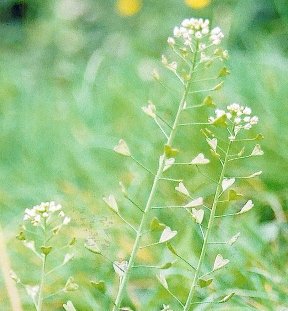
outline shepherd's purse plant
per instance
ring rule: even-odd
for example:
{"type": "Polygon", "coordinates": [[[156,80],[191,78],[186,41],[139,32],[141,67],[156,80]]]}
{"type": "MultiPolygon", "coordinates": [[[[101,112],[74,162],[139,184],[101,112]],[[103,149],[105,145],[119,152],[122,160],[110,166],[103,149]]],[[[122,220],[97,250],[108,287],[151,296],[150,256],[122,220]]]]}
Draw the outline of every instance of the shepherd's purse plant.
{"type": "MultiPolygon", "coordinates": [[[[241,234],[237,232],[226,241],[215,241],[212,234],[215,223],[221,226],[221,217],[237,217],[249,211],[254,205],[252,200],[239,193],[233,188],[239,181],[257,177],[263,172],[251,172],[246,175],[235,176],[235,164],[247,158],[261,156],[263,152],[257,141],[263,138],[261,134],[250,136],[250,131],[258,122],[258,117],[254,115],[249,107],[236,103],[230,104],[223,109],[217,108],[211,94],[220,90],[224,84],[223,80],[230,72],[223,64],[228,57],[228,52],[220,47],[224,35],[219,27],[210,28],[209,20],[200,18],[183,19],[181,25],[174,28],[173,35],[166,40],[175,57],[162,55],[162,64],[174,74],[179,83],[181,92],[173,122],[165,120],[152,102],[142,108],[143,112],[155,122],[164,138],[163,147],[163,152],[157,160],[158,168],[155,173],[137,160],[133,155],[128,145],[124,139],[120,139],[118,144],[114,148],[115,152],[133,160],[153,176],[149,194],[145,204],[136,204],[134,198],[130,197],[123,184],[120,184],[125,197],[141,211],[141,221],[136,225],[131,223],[121,215],[117,200],[113,194],[103,197],[104,201],[130,228],[135,234],[135,240],[129,257],[122,261],[115,260],[113,266],[119,277],[119,286],[112,311],[126,310],[122,303],[127,294],[127,286],[135,268],[147,267],[139,265],[137,255],[140,249],[165,244],[172,254],[187,265],[192,272],[186,273],[187,283],[190,289],[185,301],[181,301],[169,288],[165,277],[164,270],[171,267],[173,263],[169,263],[164,267],[158,267],[161,271],[156,277],[177,303],[180,310],[190,310],[202,301],[194,300],[197,292],[210,285],[217,271],[224,268],[229,262],[221,253],[216,255],[210,271],[204,271],[204,264],[210,261],[208,254],[215,244],[230,246],[236,242],[241,234]],[[171,242],[178,232],[158,220],[153,213],[156,209],[170,209],[179,212],[183,211],[189,215],[201,232],[202,244],[197,263],[191,263],[180,255],[171,242]],[[183,178],[168,178],[165,171],[182,166],[192,166],[214,186],[211,194],[196,197],[185,185],[183,178]],[[188,151],[193,160],[181,162],[177,161],[180,152],[175,144],[175,135],[182,135],[184,127],[194,127],[201,132],[210,149],[210,155],[205,154],[195,145],[191,145],[191,149],[181,153],[186,158],[188,151]],[[175,184],[175,190],[188,200],[182,205],[173,205],[165,204],[161,206],[155,206],[162,179],[175,184]],[[147,232],[162,230],[159,240],[146,245],[142,242],[147,240],[147,232]],[[213,176],[217,175],[216,180],[203,171],[204,166],[212,166],[213,176]],[[203,117],[210,109],[214,110],[210,117],[203,119],[203,117]],[[223,215],[221,205],[232,211],[223,215]],[[184,117],[193,120],[188,122],[183,122],[184,117]],[[199,95],[203,97],[199,103],[199,95]],[[245,144],[249,144],[247,152],[245,144]]],[[[224,303],[234,296],[235,292],[231,292],[226,295],[207,303],[224,303]]],[[[100,250],[91,241],[85,246],[95,253],[102,254],[100,250]]],[[[153,75],[155,79],[168,90],[158,72],[154,71],[153,75]]],[[[163,305],[163,310],[170,310],[169,305],[163,305]]]]}

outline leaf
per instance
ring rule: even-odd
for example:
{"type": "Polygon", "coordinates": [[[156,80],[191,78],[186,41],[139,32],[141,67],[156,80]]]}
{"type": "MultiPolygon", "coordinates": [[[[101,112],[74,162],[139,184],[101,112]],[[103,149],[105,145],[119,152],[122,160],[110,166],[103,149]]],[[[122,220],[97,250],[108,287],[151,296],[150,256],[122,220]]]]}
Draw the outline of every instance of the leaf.
{"type": "Polygon", "coordinates": [[[76,244],[77,240],[76,237],[73,237],[68,244],[68,246],[72,246],[76,244]]]}
{"type": "Polygon", "coordinates": [[[184,206],[186,208],[190,208],[199,206],[203,205],[203,198],[201,197],[194,199],[184,206]]]}
{"type": "Polygon", "coordinates": [[[164,273],[161,271],[160,272],[157,276],[156,274],[156,276],[159,281],[164,288],[168,290],[168,284],[165,277],[164,273]]]}
{"type": "Polygon", "coordinates": [[[177,256],[178,256],[177,252],[176,251],[172,245],[168,242],[166,245],[169,251],[173,254],[177,256]]]}
{"type": "Polygon", "coordinates": [[[168,158],[176,156],[179,152],[179,150],[168,145],[166,145],[165,144],[164,149],[165,154],[168,158]]]}
{"type": "Polygon", "coordinates": [[[174,164],[175,160],[174,158],[170,158],[165,160],[165,164],[163,169],[163,173],[164,172],[167,170],[174,164]]]}
{"type": "Polygon", "coordinates": [[[160,269],[165,270],[171,268],[174,263],[175,262],[168,262],[159,267],[160,269]]]}
{"type": "Polygon", "coordinates": [[[96,289],[103,293],[107,292],[106,291],[106,286],[104,281],[97,281],[99,282],[94,281],[90,281],[91,285],[96,289]]]}
{"type": "Polygon", "coordinates": [[[230,189],[232,190],[229,190],[228,195],[228,201],[234,201],[242,198],[243,196],[242,194],[238,193],[234,190],[230,189]]]}
{"type": "Polygon", "coordinates": [[[147,106],[142,107],[143,112],[147,115],[152,118],[156,118],[156,109],[155,105],[150,102],[149,102],[147,106]]]}
{"type": "Polygon", "coordinates": [[[212,150],[216,152],[217,146],[217,142],[218,144],[217,138],[209,139],[208,137],[206,140],[209,145],[212,149],[212,150]]]}
{"type": "Polygon", "coordinates": [[[84,245],[84,247],[90,251],[95,254],[101,254],[100,248],[99,247],[96,241],[92,238],[88,238],[87,240],[86,238],[86,241],[84,245]]]}
{"type": "Polygon", "coordinates": [[[222,80],[221,82],[216,85],[213,89],[213,91],[217,91],[221,89],[223,87],[224,83],[222,80]]]}
{"type": "Polygon", "coordinates": [[[216,105],[213,100],[211,96],[206,96],[208,97],[205,97],[202,103],[204,105],[209,106],[207,107],[212,107],[216,106],[216,105]]]}
{"type": "Polygon", "coordinates": [[[224,178],[222,182],[222,188],[223,192],[233,185],[235,182],[235,178],[224,178]]]}
{"type": "Polygon", "coordinates": [[[28,295],[32,300],[32,301],[36,301],[35,300],[39,292],[39,286],[37,285],[35,286],[25,285],[25,289],[28,295]]]}
{"type": "Polygon", "coordinates": [[[67,264],[68,262],[74,258],[74,254],[66,253],[68,254],[65,254],[63,262],[63,265],[67,264]]]}
{"type": "Polygon", "coordinates": [[[66,283],[64,289],[64,291],[75,291],[79,289],[79,285],[75,282],[73,277],[69,277],[69,278],[66,283]]]}
{"type": "Polygon", "coordinates": [[[116,153],[121,154],[121,155],[130,157],[131,155],[129,148],[126,142],[122,139],[120,139],[118,143],[113,149],[116,153]]]}
{"type": "Polygon", "coordinates": [[[9,274],[12,280],[13,279],[17,284],[22,282],[21,281],[20,279],[13,270],[10,270],[9,274]]]}
{"type": "Polygon", "coordinates": [[[258,144],[257,143],[251,153],[251,156],[262,156],[264,154],[263,150],[262,150],[260,145],[258,144]]]}
{"type": "Polygon", "coordinates": [[[229,259],[224,259],[221,254],[218,254],[216,257],[213,267],[213,271],[215,271],[220,269],[227,265],[229,263],[229,259]]]}
{"type": "Polygon", "coordinates": [[[52,251],[52,247],[50,246],[41,246],[40,248],[42,253],[46,256],[52,251]]]}
{"type": "Polygon", "coordinates": [[[120,180],[119,185],[121,189],[122,194],[123,192],[124,197],[127,197],[128,195],[127,189],[126,189],[124,185],[120,180]]]}
{"type": "Polygon", "coordinates": [[[114,261],[113,266],[114,270],[119,277],[123,277],[127,271],[128,267],[128,261],[124,261],[120,262],[114,261]]]}
{"type": "Polygon", "coordinates": [[[178,185],[178,186],[175,187],[175,190],[183,194],[184,194],[184,195],[189,197],[190,196],[189,192],[183,183],[184,182],[180,182],[178,185]]]}
{"type": "Polygon", "coordinates": [[[254,206],[253,202],[251,201],[253,200],[248,200],[246,203],[238,213],[238,214],[242,214],[247,212],[253,208],[254,206]]]}
{"type": "Polygon", "coordinates": [[[63,304],[63,308],[67,311],[76,311],[76,310],[72,302],[71,301],[67,301],[67,303],[65,304],[63,304]]]}
{"type": "Polygon", "coordinates": [[[240,236],[240,232],[237,233],[237,234],[232,237],[231,238],[227,243],[227,244],[231,246],[237,241],[240,236]]]}
{"type": "Polygon", "coordinates": [[[201,224],[203,220],[204,216],[204,210],[200,209],[199,210],[192,208],[192,214],[195,219],[196,223],[201,224]]]}
{"type": "Polygon", "coordinates": [[[227,67],[223,67],[220,71],[218,75],[218,79],[220,77],[224,77],[230,74],[230,72],[227,67]]]}
{"type": "Polygon", "coordinates": [[[204,165],[209,163],[210,161],[209,159],[205,158],[204,154],[202,153],[198,154],[191,162],[191,164],[196,165],[204,165]]]}
{"type": "Polygon", "coordinates": [[[24,240],[23,242],[24,246],[36,253],[35,243],[34,241],[30,241],[24,240]]]}
{"type": "Polygon", "coordinates": [[[241,155],[242,157],[245,151],[245,147],[244,147],[238,152],[237,156],[241,157],[241,155]]]}
{"type": "Polygon", "coordinates": [[[119,211],[117,202],[114,196],[114,195],[111,194],[107,197],[103,197],[103,201],[115,212],[118,213],[119,211]]]}
{"type": "Polygon", "coordinates": [[[150,225],[150,230],[153,231],[163,231],[161,230],[165,229],[166,225],[162,223],[160,223],[159,219],[156,217],[154,217],[151,222],[150,225]]]}
{"type": "Polygon", "coordinates": [[[233,292],[229,294],[224,297],[224,298],[219,301],[219,303],[225,303],[232,298],[235,294],[235,292],[233,292]]]}
{"type": "Polygon", "coordinates": [[[253,178],[257,176],[260,176],[262,173],[262,171],[258,171],[246,177],[249,178],[253,178]]]}
{"type": "Polygon", "coordinates": [[[264,138],[265,137],[261,134],[257,134],[255,138],[257,140],[263,140],[264,138]]]}
{"type": "Polygon", "coordinates": [[[26,239],[25,235],[23,231],[22,231],[16,236],[16,240],[17,239],[21,241],[25,241],[26,239]]]}
{"type": "Polygon", "coordinates": [[[224,114],[219,117],[213,120],[211,124],[215,126],[223,127],[227,127],[227,122],[226,124],[227,116],[228,115],[224,114]]]}
{"type": "Polygon", "coordinates": [[[212,278],[208,279],[201,279],[201,277],[198,281],[200,287],[202,288],[207,287],[211,284],[213,280],[212,278]]]}
{"type": "Polygon", "coordinates": [[[176,231],[171,230],[171,228],[167,226],[163,231],[160,238],[159,243],[163,243],[168,241],[175,237],[177,235],[177,231],[175,230],[176,231]]]}

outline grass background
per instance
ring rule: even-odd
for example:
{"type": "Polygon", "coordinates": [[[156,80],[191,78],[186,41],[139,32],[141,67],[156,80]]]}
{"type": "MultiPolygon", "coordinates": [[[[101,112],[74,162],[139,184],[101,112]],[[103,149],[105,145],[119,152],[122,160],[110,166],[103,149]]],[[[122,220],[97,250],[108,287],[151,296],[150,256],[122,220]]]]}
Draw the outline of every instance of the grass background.
{"type": "MultiPolygon", "coordinates": [[[[48,281],[47,289],[60,288],[71,274],[80,286],[79,291],[49,300],[48,310],[60,310],[64,299],[71,299],[79,310],[110,310],[109,297],[115,297],[117,279],[110,264],[84,250],[83,239],[91,234],[109,242],[104,251],[113,259],[127,257],[133,241],[132,235],[105,207],[101,199],[103,194],[116,193],[125,214],[132,223],[138,223],[140,214],[121,198],[118,181],[123,180],[137,201],[144,204],[152,180],[133,163],[118,157],[111,150],[120,137],[124,137],[137,158],[153,169],[156,165],[161,148],[160,135],[154,135],[157,130],[143,114],[141,108],[150,98],[160,107],[167,118],[172,118],[175,109],[169,95],[151,80],[150,71],[159,65],[160,55],[166,51],[166,40],[175,25],[186,17],[195,16],[210,18],[213,25],[219,25],[226,35],[224,43],[230,54],[228,65],[231,71],[223,89],[216,99],[220,107],[232,102],[241,102],[250,106],[260,118],[258,129],[266,138],[262,143],[265,156],[260,159],[241,163],[241,172],[264,170],[261,178],[239,187],[257,202],[253,211],[236,222],[232,219],[224,219],[224,230],[216,230],[217,238],[224,239],[241,230],[241,239],[233,248],[219,251],[232,260],[230,266],[215,278],[212,288],[199,294],[199,299],[212,299],[235,289],[238,295],[226,305],[213,306],[213,310],[284,310],[288,308],[287,277],[287,199],[288,140],[287,135],[288,116],[287,95],[288,12],[284,0],[228,1],[215,0],[201,9],[194,8],[181,1],[160,1],[144,0],[140,10],[128,17],[116,7],[116,1],[68,0],[41,2],[31,0],[18,2],[20,13],[15,1],[7,0],[0,3],[0,122],[1,178],[0,191],[1,221],[13,268],[27,284],[36,284],[38,263],[15,237],[19,230],[24,209],[45,200],[58,200],[73,218],[68,236],[77,235],[76,259],[48,281]],[[107,280],[108,294],[104,296],[90,286],[90,280],[107,280]],[[106,220],[114,222],[107,230],[106,220]]],[[[155,271],[138,270],[129,288],[130,301],[127,297],[124,303],[137,310],[159,310],[164,302],[177,310],[177,306],[160,284],[155,286],[155,271]]],[[[184,215],[166,212],[158,216],[173,228],[183,228],[175,242],[181,253],[194,262],[199,251],[198,232],[184,215]]],[[[184,301],[188,291],[187,272],[181,266],[170,271],[167,279],[174,292],[184,301]]],[[[165,248],[154,248],[141,253],[139,259],[150,264],[167,262],[173,258],[165,248]]],[[[192,149],[202,145],[195,130],[180,136],[178,144],[192,149]]],[[[163,184],[158,198],[170,202],[181,201],[171,190],[172,185],[163,184]]],[[[1,276],[0,306],[2,310],[9,310],[7,296],[1,276]]],[[[183,171],[185,180],[193,186],[198,179],[194,171],[183,171]]],[[[33,310],[25,293],[19,289],[26,310],[33,310]]],[[[212,310],[210,305],[201,305],[196,310],[212,310]]],[[[220,249],[215,248],[211,253],[210,262],[220,249]]]]}

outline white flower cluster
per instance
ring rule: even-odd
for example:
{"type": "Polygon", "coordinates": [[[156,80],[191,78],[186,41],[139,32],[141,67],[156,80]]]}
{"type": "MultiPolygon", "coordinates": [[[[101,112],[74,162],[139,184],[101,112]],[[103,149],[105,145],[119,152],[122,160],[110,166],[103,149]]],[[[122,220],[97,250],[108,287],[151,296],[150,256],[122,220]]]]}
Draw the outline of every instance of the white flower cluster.
{"type": "Polygon", "coordinates": [[[259,120],[257,116],[251,116],[252,111],[251,108],[242,106],[240,104],[236,103],[231,103],[233,104],[227,106],[227,111],[218,109],[215,110],[215,117],[210,117],[208,121],[211,123],[216,122],[214,121],[218,119],[224,115],[235,125],[235,133],[239,132],[240,129],[243,129],[248,130],[252,128],[252,126],[257,124],[259,120]]]}
{"type": "MultiPolygon", "coordinates": [[[[201,39],[209,35],[209,39],[212,45],[220,45],[221,41],[224,36],[220,28],[215,26],[210,32],[209,23],[210,23],[208,19],[196,18],[192,18],[188,19],[184,19],[180,26],[175,26],[173,33],[174,37],[168,37],[168,44],[173,46],[176,42],[175,43],[175,38],[182,38],[184,41],[184,45],[188,46],[192,44],[193,39],[201,39]]],[[[203,50],[203,45],[202,48],[203,50]]]]}
{"type": "Polygon", "coordinates": [[[35,206],[30,209],[26,208],[25,211],[24,217],[24,221],[30,221],[32,225],[36,226],[40,226],[42,222],[44,219],[48,220],[53,215],[57,212],[59,212],[58,215],[61,218],[63,218],[62,225],[66,225],[71,221],[70,217],[65,216],[65,214],[62,210],[62,206],[59,204],[57,204],[53,201],[49,202],[43,202],[38,205],[35,206]]]}

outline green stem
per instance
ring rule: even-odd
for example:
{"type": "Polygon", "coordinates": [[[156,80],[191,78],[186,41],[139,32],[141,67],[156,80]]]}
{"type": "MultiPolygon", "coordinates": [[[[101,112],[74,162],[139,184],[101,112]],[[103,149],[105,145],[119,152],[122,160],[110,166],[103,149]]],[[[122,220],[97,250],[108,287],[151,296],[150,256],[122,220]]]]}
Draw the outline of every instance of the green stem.
{"type": "Polygon", "coordinates": [[[221,192],[222,182],[223,181],[226,168],[228,162],[228,158],[230,149],[232,142],[230,141],[228,146],[227,149],[224,160],[222,169],[216,189],[212,206],[208,224],[207,231],[206,231],[199,260],[198,263],[193,280],[189,293],[185,306],[184,305],[183,311],[189,311],[192,303],[195,292],[195,290],[199,277],[204,260],[209,242],[209,239],[210,235],[214,222],[215,218],[215,214],[218,202],[219,196],[221,192]]]}
{"type": "MultiPolygon", "coordinates": [[[[166,156],[163,152],[162,159],[159,164],[157,172],[154,178],[151,190],[145,207],[134,243],[133,247],[126,272],[121,281],[119,287],[117,295],[113,309],[113,311],[119,311],[124,295],[128,282],[131,271],[134,265],[135,260],[140,246],[141,237],[142,237],[147,220],[147,215],[151,209],[153,200],[155,195],[158,188],[158,184],[161,179],[165,164],[166,156]]],[[[190,79],[186,84],[184,88],[184,92],[180,101],[179,105],[170,134],[165,145],[172,146],[173,144],[179,122],[181,113],[185,104],[185,102],[189,93],[192,77],[192,73],[196,64],[198,48],[197,48],[194,54],[193,64],[190,70],[190,79]]]]}
{"type": "MultiPolygon", "coordinates": [[[[41,275],[39,290],[38,299],[36,309],[38,311],[42,311],[43,299],[43,289],[44,291],[46,272],[45,273],[46,267],[46,263],[47,255],[43,254],[42,260],[41,275]]],[[[43,246],[46,247],[46,241],[47,243],[46,236],[46,221],[44,218],[44,241],[43,246]]]]}

